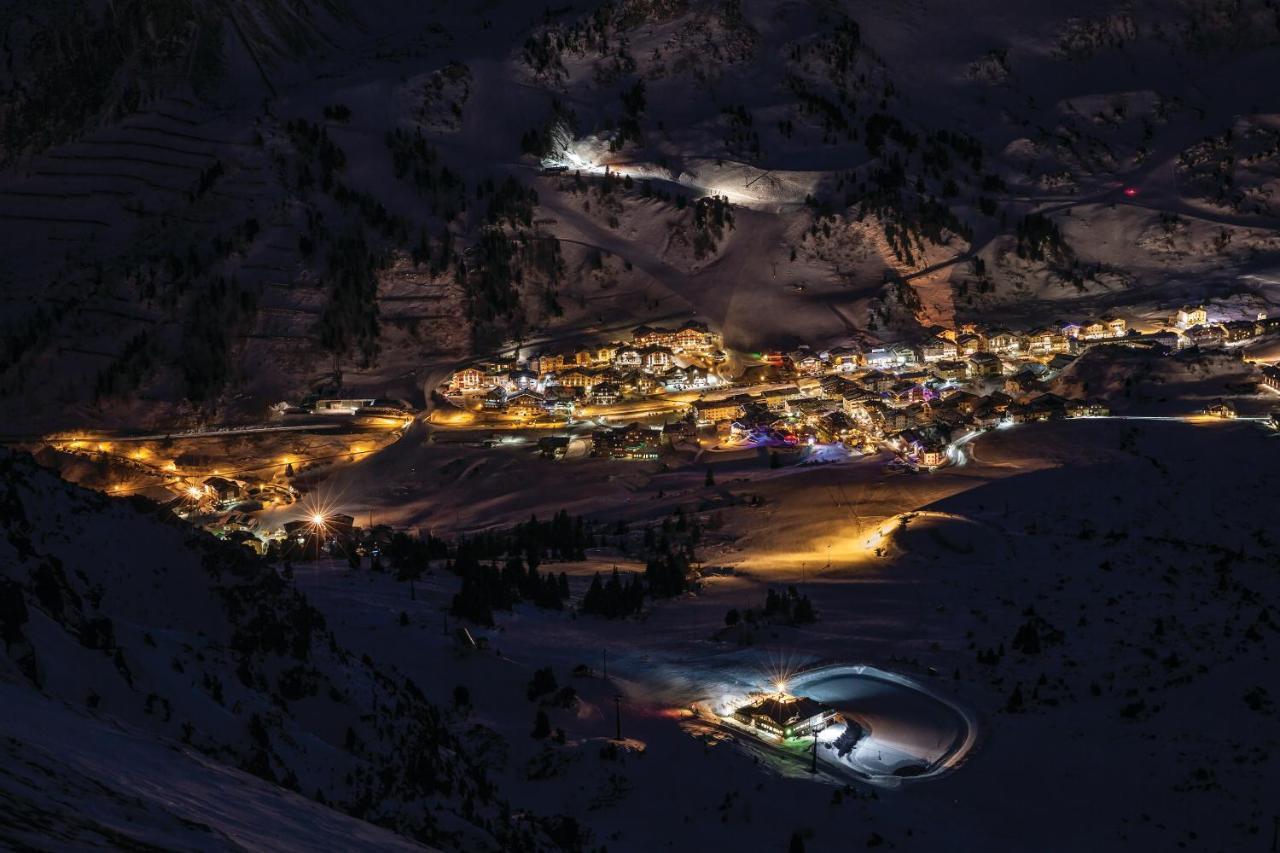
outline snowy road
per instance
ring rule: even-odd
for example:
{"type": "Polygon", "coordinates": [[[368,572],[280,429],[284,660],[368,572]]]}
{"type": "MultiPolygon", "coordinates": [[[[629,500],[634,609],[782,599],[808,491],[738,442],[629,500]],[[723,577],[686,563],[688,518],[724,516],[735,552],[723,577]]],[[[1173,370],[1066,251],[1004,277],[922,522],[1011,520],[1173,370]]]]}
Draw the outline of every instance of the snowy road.
{"type": "Polygon", "coordinates": [[[976,740],[976,723],[968,712],[915,680],[876,668],[858,665],[822,667],[791,678],[791,689],[833,707],[848,719],[856,722],[869,732],[844,761],[837,759],[833,751],[825,751],[819,755],[828,762],[847,764],[873,781],[885,783],[906,778],[928,778],[949,770],[963,760],[976,740]]]}

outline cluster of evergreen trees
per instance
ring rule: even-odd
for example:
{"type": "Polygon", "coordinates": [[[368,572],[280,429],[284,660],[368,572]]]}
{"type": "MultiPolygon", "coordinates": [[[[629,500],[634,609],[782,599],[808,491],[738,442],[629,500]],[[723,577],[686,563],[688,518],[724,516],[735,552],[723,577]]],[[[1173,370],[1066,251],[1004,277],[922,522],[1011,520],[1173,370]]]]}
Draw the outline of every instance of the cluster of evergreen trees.
{"type": "Polygon", "coordinates": [[[1071,249],[1065,241],[1056,223],[1050,218],[1040,213],[1033,213],[1027,215],[1018,225],[1016,231],[1017,243],[1016,252],[1018,257],[1038,261],[1049,259],[1068,260],[1072,255],[1071,249]]]}
{"type": "Polygon", "coordinates": [[[429,208],[432,215],[441,215],[447,222],[466,209],[466,183],[461,176],[440,162],[438,150],[423,137],[419,129],[413,132],[397,127],[386,134],[385,143],[391,155],[395,176],[412,184],[422,196],[428,199],[429,208]]]}
{"type": "Polygon", "coordinates": [[[724,232],[726,225],[730,230],[735,226],[732,208],[726,196],[709,196],[699,199],[694,206],[694,223],[696,230],[693,245],[695,257],[699,259],[714,251],[724,232]]]}
{"type": "Polygon", "coordinates": [[[329,296],[318,322],[320,344],[326,350],[336,355],[346,355],[354,350],[359,356],[362,367],[373,364],[380,350],[380,329],[377,299],[379,270],[386,266],[386,258],[370,248],[359,229],[334,242],[328,257],[328,278],[331,283],[329,296]]]}
{"type": "Polygon", "coordinates": [[[767,592],[763,608],[749,608],[743,613],[732,607],[726,614],[725,623],[729,628],[742,622],[755,623],[759,622],[778,623],[794,626],[810,624],[817,620],[817,613],[807,595],[801,595],[794,585],[790,585],[786,590],[781,593],[771,587],[767,592]]]}
{"type": "Polygon", "coordinates": [[[580,611],[610,618],[621,618],[641,612],[645,597],[667,598],[679,595],[693,588],[691,566],[696,560],[695,546],[701,537],[701,527],[697,519],[686,514],[681,506],[659,524],[644,527],[641,551],[647,562],[644,574],[634,573],[625,578],[616,568],[606,580],[597,573],[581,604],[580,611]]]}
{"type": "Polygon", "coordinates": [[[494,559],[511,554],[522,554],[534,566],[545,560],[580,560],[585,558],[585,548],[591,543],[583,518],[571,516],[566,510],[560,510],[548,521],[542,521],[532,514],[527,522],[518,523],[510,528],[487,530],[460,541],[459,548],[466,546],[472,549],[480,559],[494,559]]]}
{"type": "Polygon", "coordinates": [[[581,612],[612,618],[621,618],[639,613],[642,608],[645,594],[644,586],[638,574],[632,573],[628,579],[624,581],[616,566],[608,580],[602,582],[600,574],[596,574],[580,606],[581,612]]]}
{"type": "Polygon", "coordinates": [[[539,566],[546,560],[579,560],[584,558],[588,537],[583,519],[561,510],[549,521],[541,521],[535,516],[508,529],[490,530],[458,541],[455,548],[452,568],[463,580],[462,588],[454,599],[451,610],[453,614],[486,625],[493,624],[492,610],[509,610],[518,601],[528,601],[541,608],[562,609],[569,595],[568,580],[565,574],[539,573],[539,566]],[[500,570],[496,561],[500,559],[505,562],[500,570]]]}
{"type": "Polygon", "coordinates": [[[336,176],[345,169],[346,157],[342,148],[331,140],[325,127],[299,119],[292,119],[286,125],[286,130],[297,153],[296,168],[296,185],[299,191],[307,191],[317,182],[312,170],[313,163],[319,171],[319,185],[326,193],[333,187],[336,176]]]}
{"type": "Polygon", "coordinates": [[[540,608],[562,609],[569,594],[567,577],[562,571],[558,576],[552,573],[540,574],[536,565],[526,566],[519,555],[510,556],[500,570],[495,563],[484,565],[479,562],[470,548],[462,547],[454,564],[454,571],[462,577],[462,587],[453,599],[450,612],[454,615],[487,626],[492,626],[494,609],[509,611],[518,601],[530,601],[540,608]]]}
{"type": "Polygon", "coordinates": [[[428,534],[426,540],[401,532],[395,532],[382,550],[388,562],[400,580],[417,579],[428,566],[430,560],[448,559],[449,553],[448,544],[443,540],[428,534]]]}

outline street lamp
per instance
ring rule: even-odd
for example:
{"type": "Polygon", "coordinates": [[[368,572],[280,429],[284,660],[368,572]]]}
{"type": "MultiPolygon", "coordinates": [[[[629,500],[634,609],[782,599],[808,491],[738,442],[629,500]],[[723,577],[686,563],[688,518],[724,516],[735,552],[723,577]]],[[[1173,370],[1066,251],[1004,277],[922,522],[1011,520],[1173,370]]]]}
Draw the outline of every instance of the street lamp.
{"type": "Polygon", "coordinates": [[[326,530],[326,519],[321,513],[313,513],[310,518],[310,523],[313,528],[313,533],[315,541],[315,560],[318,562],[320,554],[321,540],[322,535],[326,530]]]}

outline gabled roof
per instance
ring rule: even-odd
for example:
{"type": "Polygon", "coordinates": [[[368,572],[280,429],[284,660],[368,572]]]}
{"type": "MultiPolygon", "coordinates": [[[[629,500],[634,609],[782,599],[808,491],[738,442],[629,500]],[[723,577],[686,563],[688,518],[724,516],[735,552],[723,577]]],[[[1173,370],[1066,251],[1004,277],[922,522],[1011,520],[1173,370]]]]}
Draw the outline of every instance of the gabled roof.
{"type": "Polygon", "coordinates": [[[748,706],[738,709],[738,713],[743,713],[753,717],[762,717],[769,720],[781,730],[830,710],[809,697],[786,697],[785,699],[775,695],[771,695],[762,698],[748,706]]]}

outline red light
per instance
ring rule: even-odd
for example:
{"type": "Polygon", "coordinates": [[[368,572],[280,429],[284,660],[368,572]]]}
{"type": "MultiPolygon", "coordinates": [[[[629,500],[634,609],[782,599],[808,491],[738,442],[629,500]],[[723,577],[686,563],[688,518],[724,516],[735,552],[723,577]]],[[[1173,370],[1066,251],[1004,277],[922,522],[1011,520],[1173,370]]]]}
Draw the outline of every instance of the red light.
{"type": "Polygon", "coordinates": [[[1125,187],[1123,191],[1124,196],[1132,198],[1139,194],[1139,190],[1135,187],[1125,187]]]}

